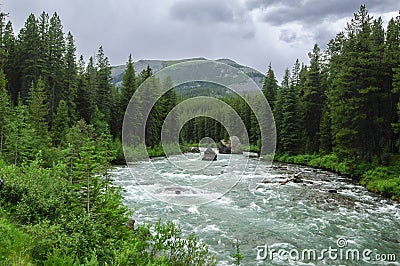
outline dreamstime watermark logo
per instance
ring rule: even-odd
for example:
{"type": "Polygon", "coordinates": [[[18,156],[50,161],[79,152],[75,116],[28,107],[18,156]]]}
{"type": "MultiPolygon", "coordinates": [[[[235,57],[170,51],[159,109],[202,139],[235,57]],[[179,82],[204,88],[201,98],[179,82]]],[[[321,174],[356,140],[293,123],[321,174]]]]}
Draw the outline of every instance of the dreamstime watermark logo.
{"type": "MultiPolygon", "coordinates": [[[[197,180],[173,180],[154,161],[150,160],[146,145],[146,139],[151,138],[158,133],[148,129],[155,123],[152,117],[154,106],[160,103],[160,98],[173,88],[189,84],[216,84],[224,87],[232,93],[244,100],[256,117],[259,127],[259,135],[261,139],[261,153],[265,158],[267,163],[271,163],[274,155],[276,142],[276,132],[273,116],[269,104],[257,84],[241,70],[223,63],[209,60],[195,60],[187,62],[178,63],[162,69],[142,83],[132,97],[125,113],[122,134],[122,139],[125,158],[132,175],[145,191],[158,199],[174,204],[187,205],[197,205],[205,203],[220,197],[232,188],[244,175],[251,176],[248,164],[249,158],[243,157],[235,160],[230,156],[223,174],[207,175],[207,179],[197,180]],[[148,173],[136,173],[135,166],[137,161],[148,163],[148,173]]],[[[159,130],[161,134],[160,138],[163,150],[168,160],[170,169],[169,173],[176,171],[180,172],[189,173],[188,178],[194,175],[200,176],[214,162],[202,161],[200,157],[195,161],[180,151],[180,131],[187,122],[197,117],[207,117],[218,121],[231,137],[236,136],[243,146],[249,146],[250,142],[245,123],[233,107],[218,98],[202,96],[198,96],[184,100],[175,106],[168,114],[159,130]]],[[[256,178],[249,178],[249,189],[254,189],[260,180],[256,178]]],[[[221,140],[214,140],[207,138],[208,142],[218,142],[221,140]]],[[[256,168],[252,168],[253,173],[256,168]]]]}
{"type": "Polygon", "coordinates": [[[315,249],[304,249],[300,250],[294,248],[290,249],[286,248],[272,248],[266,244],[262,246],[257,246],[257,260],[266,260],[271,261],[275,260],[286,261],[301,261],[305,262],[310,261],[322,261],[327,260],[345,262],[356,261],[375,262],[373,261],[392,262],[396,262],[396,254],[389,254],[379,253],[370,249],[365,249],[361,250],[356,248],[352,248],[348,247],[348,241],[344,238],[338,238],[335,247],[330,246],[324,249],[319,250],[315,249]]]}

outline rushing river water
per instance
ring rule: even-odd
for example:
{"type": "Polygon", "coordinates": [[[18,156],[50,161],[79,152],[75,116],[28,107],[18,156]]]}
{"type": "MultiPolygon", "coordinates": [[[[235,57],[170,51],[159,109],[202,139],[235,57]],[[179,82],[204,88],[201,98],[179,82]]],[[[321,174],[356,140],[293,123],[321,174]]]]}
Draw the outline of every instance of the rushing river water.
{"type": "MultiPolygon", "coordinates": [[[[223,175],[233,178],[242,174],[235,170],[230,171],[227,163],[231,157],[238,162],[243,160],[242,155],[219,155],[217,161],[211,163],[203,174],[191,174],[172,166],[166,158],[158,158],[148,162],[139,162],[130,166],[136,177],[147,181],[140,186],[127,167],[116,168],[113,172],[115,183],[124,188],[125,204],[134,211],[134,217],[138,223],[145,222],[155,223],[158,219],[171,220],[181,225],[185,233],[193,232],[207,243],[218,260],[218,265],[234,265],[231,255],[235,250],[235,243],[238,238],[244,259],[241,265],[400,265],[400,205],[371,193],[364,188],[348,179],[329,172],[304,167],[282,164],[270,165],[257,159],[250,160],[246,171],[238,183],[227,193],[213,201],[197,206],[183,206],[163,202],[143,191],[143,185],[157,189],[159,180],[151,169],[154,165],[172,182],[189,185],[193,182],[201,182],[223,175]],[[301,183],[289,182],[283,185],[282,182],[300,173],[303,180],[301,183]],[[257,181],[254,191],[248,188],[254,181],[254,177],[257,181]]],[[[191,162],[194,166],[200,162],[196,156],[193,155],[191,162]]],[[[176,187],[172,192],[177,194],[176,187]]]]}

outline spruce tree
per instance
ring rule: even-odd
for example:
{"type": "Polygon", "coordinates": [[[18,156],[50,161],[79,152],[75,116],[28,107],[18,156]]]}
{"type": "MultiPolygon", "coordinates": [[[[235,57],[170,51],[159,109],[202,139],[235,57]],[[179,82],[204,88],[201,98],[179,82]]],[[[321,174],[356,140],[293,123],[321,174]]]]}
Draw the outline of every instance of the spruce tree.
{"type": "Polygon", "coordinates": [[[383,33],[380,19],[373,21],[363,4],[358,13],[354,14],[354,19],[348,24],[346,40],[344,40],[341,53],[333,58],[334,66],[338,68],[332,71],[333,75],[332,85],[328,95],[329,99],[335,150],[342,159],[350,157],[368,162],[376,158],[380,161],[382,152],[388,145],[387,129],[389,125],[385,120],[387,107],[388,95],[384,88],[382,72],[383,50],[383,33]]]}
{"type": "Polygon", "coordinates": [[[110,99],[112,90],[110,80],[111,82],[111,67],[109,63],[108,59],[104,54],[102,45],[98,50],[96,57],[96,62],[97,60],[96,66],[97,72],[95,76],[95,82],[96,80],[95,87],[96,85],[95,94],[95,102],[99,109],[101,113],[103,113],[105,117],[105,121],[108,123],[110,122],[111,114],[111,104],[110,99]]]}
{"type": "Polygon", "coordinates": [[[63,91],[62,99],[66,101],[68,108],[68,114],[72,121],[76,121],[77,119],[76,106],[75,102],[77,98],[77,78],[78,72],[77,74],[76,51],[75,43],[72,33],[68,32],[66,40],[66,50],[64,58],[66,66],[66,73],[65,88],[63,91]]]}
{"type": "Polygon", "coordinates": [[[40,56],[41,58],[40,51],[41,43],[39,32],[37,20],[32,13],[27,19],[23,28],[20,30],[18,38],[19,40],[19,61],[21,72],[21,81],[20,88],[19,92],[23,102],[25,102],[28,96],[29,89],[33,82],[35,86],[37,81],[37,80],[41,74],[42,67],[40,64],[40,56]]]}
{"type": "Polygon", "coordinates": [[[22,103],[21,99],[18,99],[18,104],[13,109],[11,114],[12,118],[7,125],[6,130],[6,141],[4,149],[4,158],[6,158],[8,162],[18,165],[25,161],[33,160],[38,151],[36,144],[36,139],[37,135],[35,131],[31,126],[30,121],[30,117],[28,107],[22,103]]]}
{"type": "Polygon", "coordinates": [[[50,117],[49,122],[52,127],[56,109],[60,100],[65,98],[64,91],[62,90],[66,88],[65,84],[66,76],[66,65],[64,59],[65,47],[65,43],[63,29],[61,21],[57,13],[54,13],[50,20],[48,35],[48,62],[47,60],[48,70],[52,73],[47,78],[45,82],[48,88],[49,98],[50,117]]]}
{"type": "Polygon", "coordinates": [[[54,145],[57,146],[61,144],[67,133],[69,128],[70,122],[67,103],[63,100],[61,100],[58,105],[54,121],[54,124],[52,130],[52,140],[54,145]]]}
{"type": "Polygon", "coordinates": [[[75,101],[76,106],[77,110],[77,115],[79,119],[83,119],[87,122],[90,122],[90,117],[93,112],[94,102],[94,97],[93,93],[91,93],[89,84],[90,85],[92,84],[91,80],[91,76],[87,73],[88,67],[87,71],[85,68],[85,64],[82,54],[78,60],[77,69],[77,97],[75,101]]]}
{"type": "Polygon", "coordinates": [[[262,90],[264,95],[268,101],[270,107],[272,111],[274,107],[274,104],[278,88],[278,83],[276,79],[275,74],[270,63],[265,77],[263,86],[262,90]]]}
{"type": "Polygon", "coordinates": [[[279,89],[277,100],[275,107],[275,120],[277,125],[278,141],[278,149],[283,152],[294,154],[298,153],[301,149],[301,109],[297,89],[294,85],[296,83],[290,81],[290,71],[286,69],[285,73],[280,90],[279,89]]]}
{"type": "Polygon", "coordinates": [[[6,88],[6,84],[7,82],[4,74],[2,70],[0,68],[0,160],[3,160],[3,149],[5,142],[6,128],[8,124],[8,123],[11,119],[11,101],[6,88]]]}
{"type": "Polygon", "coordinates": [[[320,130],[320,125],[324,103],[324,93],[322,83],[320,60],[321,55],[320,50],[316,43],[312,53],[309,53],[310,63],[309,67],[305,73],[305,80],[302,89],[303,92],[302,99],[304,110],[305,143],[305,152],[308,153],[319,152],[319,138],[318,134],[320,130]]]}
{"type": "Polygon", "coordinates": [[[12,24],[9,20],[5,27],[3,38],[3,42],[2,46],[5,53],[3,58],[4,60],[3,62],[4,66],[3,71],[7,78],[7,89],[11,96],[12,101],[16,106],[18,97],[20,85],[20,72],[18,51],[17,42],[13,30],[12,24]]]}
{"type": "Polygon", "coordinates": [[[32,127],[35,131],[36,136],[35,141],[35,146],[38,150],[42,150],[47,149],[49,145],[50,139],[48,131],[48,124],[46,118],[49,108],[48,109],[47,98],[45,92],[46,91],[45,86],[40,76],[36,86],[33,82],[31,88],[29,92],[28,105],[29,103],[29,120],[32,127]]]}
{"type": "Polygon", "coordinates": [[[123,77],[122,82],[121,92],[122,96],[121,99],[121,103],[122,113],[124,113],[127,106],[131,98],[135,92],[137,88],[137,83],[135,71],[134,66],[131,55],[129,55],[129,57],[128,61],[126,65],[126,70],[123,77]]]}

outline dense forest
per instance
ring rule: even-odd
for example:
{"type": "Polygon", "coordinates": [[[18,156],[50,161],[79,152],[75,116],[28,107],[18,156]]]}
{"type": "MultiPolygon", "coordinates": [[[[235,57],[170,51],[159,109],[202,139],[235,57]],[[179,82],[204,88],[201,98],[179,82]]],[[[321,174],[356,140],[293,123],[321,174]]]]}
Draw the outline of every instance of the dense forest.
{"type": "MultiPolygon", "coordinates": [[[[7,265],[213,265],[215,260],[204,243],[191,234],[184,237],[180,227],[170,222],[160,222],[154,225],[146,224],[135,225],[130,218],[131,213],[122,203],[121,189],[112,185],[109,171],[111,164],[123,160],[120,138],[123,116],[127,105],[137,86],[153,73],[149,68],[136,76],[130,56],[122,87],[116,89],[111,83],[111,67],[102,47],[98,49],[97,55],[84,62],[82,55],[77,61],[74,39],[71,33],[64,34],[60,18],[56,13],[51,16],[44,12],[38,18],[31,14],[23,27],[16,36],[6,13],[1,13],[0,22],[0,208],[0,261],[7,265]]],[[[175,94],[172,90],[156,107],[163,108],[174,105],[175,94]]],[[[151,147],[156,140],[149,138],[146,143],[151,147]]],[[[162,117],[154,116],[152,121],[161,121],[162,117]]]]}
{"type": "MultiPolygon", "coordinates": [[[[31,14],[17,35],[6,13],[0,12],[0,176],[4,182],[0,187],[0,247],[0,259],[8,264],[71,265],[102,265],[106,263],[114,265],[209,265],[215,263],[206,246],[193,235],[183,238],[180,229],[172,223],[135,226],[134,231],[125,224],[129,221],[129,211],[122,204],[121,190],[112,185],[109,169],[112,163],[124,163],[121,141],[121,130],[125,111],[131,97],[141,83],[153,75],[150,67],[137,74],[129,55],[121,86],[117,87],[111,84],[111,67],[103,48],[99,47],[97,54],[86,61],[81,55],[78,59],[73,34],[64,32],[61,20],[56,13],[51,16],[44,12],[38,18],[31,14]]],[[[278,135],[276,160],[324,168],[358,178],[371,190],[400,200],[399,152],[400,146],[400,17],[391,19],[385,29],[381,18],[372,18],[364,5],[343,30],[333,38],[323,52],[316,43],[309,55],[309,64],[300,63],[297,59],[291,70],[287,69],[280,85],[270,63],[262,90],[273,111],[278,135]]],[[[187,96],[170,89],[154,106],[148,119],[145,142],[151,156],[162,155],[160,132],[161,125],[173,107],[187,96]]],[[[197,143],[204,137],[211,137],[217,141],[229,137],[221,124],[209,118],[199,117],[190,121],[181,131],[180,138],[183,145],[197,143]]],[[[245,101],[239,97],[220,95],[219,88],[211,88],[240,115],[248,131],[252,151],[260,149],[260,133],[257,119],[245,101]]],[[[172,84],[154,79],[154,90],[172,84]]]]}

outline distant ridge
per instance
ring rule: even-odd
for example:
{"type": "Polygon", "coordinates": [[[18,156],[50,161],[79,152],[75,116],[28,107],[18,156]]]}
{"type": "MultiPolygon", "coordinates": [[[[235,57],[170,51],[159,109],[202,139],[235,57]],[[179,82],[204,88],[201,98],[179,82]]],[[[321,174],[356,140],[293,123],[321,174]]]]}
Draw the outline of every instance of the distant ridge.
{"type": "MultiPolygon", "coordinates": [[[[134,67],[137,74],[139,73],[148,66],[155,72],[159,71],[163,68],[170,66],[177,63],[189,61],[202,60],[206,60],[206,58],[200,58],[193,58],[173,60],[147,60],[145,59],[134,62],[134,67]]],[[[245,73],[251,78],[252,78],[261,89],[263,84],[264,79],[264,75],[258,71],[252,68],[238,64],[238,63],[230,59],[226,58],[223,58],[215,60],[217,61],[234,67],[239,69],[245,73]]],[[[112,66],[112,83],[117,86],[121,85],[123,76],[125,71],[126,65],[112,66]]]]}

